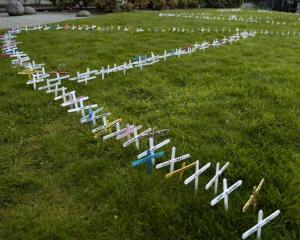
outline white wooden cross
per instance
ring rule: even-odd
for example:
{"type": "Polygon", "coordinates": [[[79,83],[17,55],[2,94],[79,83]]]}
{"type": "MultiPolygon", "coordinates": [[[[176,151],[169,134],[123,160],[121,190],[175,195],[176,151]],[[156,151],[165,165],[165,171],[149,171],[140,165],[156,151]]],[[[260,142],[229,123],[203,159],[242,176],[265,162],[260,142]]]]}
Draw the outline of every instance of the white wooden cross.
{"type": "Polygon", "coordinates": [[[213,47],[219,47],[220,46],[220,42],[216,39],[215,39],[212,44],[213,47]]]}
{"type": "Polygon", "coordinates": [[[86,86],[88,81],[96,79],[96,76],[90,76],[90,77],[87,75],[85,75],[81,77],[82,78],[77,80],[78,83],[85,82],[86,86]]]}
{"type": "Polygon", "coordinates": [[[47,85],[43,86],[38,88],[38,90],[42,90],[46,89],[49,90],[53,87],[56,87],[58,83],[58,85],[60,85],[62,80],[67,79],[71,76],[67,75],[61,76],[60,75],[57,71],[56,76],[56,78],[47,79],[46,82],[47,80],[47,85]]]}
{"type": "Polygon", "coordinates": [[[144,137],[146,135],[151,132],[151,130],[153,129],[149,128],[141,133],[139,135],[138,133],[136,129],[136,127],[133,131],[134,135],[132,138],[127,141],[123,143],[123,147],[128,147],[131,143],[135,142],[136,146],[136,147],[139,151],[139,139],[144,137]]]}
{"type": "Polygon", "coordinates": [[[30,62],[30,58],[27,56],[23,57],[18,57],[18,58],[11,61],[12,65],[17,65],[24,66],[29,60],[30,62]]]}
{"type": "Polygon", "coordinates": [[[49,83],[58,81],[61,80],[59,81],[66,79],[67,79],[71,76],[69,75],[60,76],[59,72],[56,72],[56,78],[49,79],[46,81],[49,81],[49,83]]]}
{"type": "Polygon", "coordinates": [[[63,102],[61,105],[62,107],[69,106],[71,107],[74,106],[77,108],[78,108],[78,103],[80,100],[82,98],[85,100],[89,99],[87,98],[89,97],[79,97],[77,98],[75,94],[75,91],[73,91],[65,95],[68,97],[68,100],[63,102]]]}
{"type": "Polygon", "coordinates": [[[12,55],[17,53],[24,54],[23,52],[19,51],[19,49],[15,46],[8,46],[3,49],[3,50],[5,54],[10,56],[11,58],[12,56],[12,55]]]}
{"type": "Polygon", "coordinates": [[[89,68],[88,67],[86,72],[79,73],[81,72],[77,72],[77,75],[75,77],[69,78],[70,81],[77,80],[77,81],[80,80],[85,77],[90,77],[90,75],[95,74],[96,74],[100,71],[96,70],[92,70],[91,72],[89,68]]]}
{"type": "Polygon", "coordinates": [[[32,63],[28,62],[30,63],[26,63],[26,65],[24,67],[31,70],[35,70],[43,68],[43,66],[46,64],[41,63],[43,64],[36,64],[35,61],[32,61],[32,63]]]}
{"type": "MultiPolygon", "coordinates": [[[[28,55],[22,52],[17,51],[15,52],[11,54],[10,55],[9,53],[10,57],[14,58],[18,58],[27,57],[28,55]]],[[[12,62],[16,61],[14,60],[10,61],[12,62]]]]}
{"type": "Polygon", "coordinates": [[[49,93],[54,93],[55,97],[59,96],[58,95],[58,92],[62,92],[63,95],[67,89],[67,88],[63,86],[59,88],[59,85],[57,85],[56,88],[47,90],[46,92],[49,93]]]}
{"type": "Polygon", "coordinates": [[[69,109],[68,112],[77,112],[81,111],[82,116],[85,116],[85,110],[95,108],[99,106],[96,104],[84,105],[84,101],[88,100],[88,97],[79,97],[74,101],[78,101],[76,102],[79,103],[79,107],[78,105],[73,108],[69,109]]]}
{"type": "Polygon", "coordinates": [[[94,110],[90,107],[88,110],[88,114],[83,116],[80,120],[80,123],[88,123],[92,122],[95,127],[96,123],[96,120],[102,117],[102,115],[95,115],[98,113],[103,110],[103,108],[99,108],[95,110],[94,110]]]}
{"type": "Polygon", "coordinates": [[[124,133],[125,132],[129,129],[133,129],[134,127],[134,125],[131,125],[127,124],[125,128],[121,129],[121,125],[120,122],[117,122],[116,127],[116,131],[107,135],[103,136],[103,140],[107,140],[111,138],[119,136],[119,135],[124,133]]]}
{"type": "Polygon", "coordinates": [[[219,162],[216,165],[216,169],[215,176],[206,184],[205,189],[208,190],[213,184],[214,183],[215,183],[214,188],[214,193],[217,194],[218,188],[218,179],[221,174],[228,168],[229,164],[229,162],[227,162],[220,170],[219,167],[220,167],[219,162]]]}
{"type": "Polygon", "coordinates": [[[95,133],[102,130],[106,128],[107,124],[107,119],[106,117],[112,114],[108,112],[109,113],[106,113],[102,114],[102,123],[104,123],[100,126],[96,128],[92,129],[92,133],[95,133]]]}
{"type": "Polygon", "coordinates": [[[61,104],[62,107],[69,106],[72,108],[67,111],[70,112],[76,112],[81,111],[82,115],[83,117],[84,115],[84,110],[91,108],[94,108],[98,106],[97,104],[96,104],[85,106],[83,104],[84,101],[88,100],[88,97],[85,97],[81,96],[77,98],[75,95],[75,91],[73,91],[68,94],[68,96],[66,93],[66,95],[69,99],[61,104]],[[78,104],[79,102],[79,106],[78,104]]]}
{"type": "Polygon", "coordinates": [[[156,169],[159,169],[170,165],[170,172],[173,172],[175,167],[175,163],[178,162],[179,162],[186,159],[190,157],[190,154],[186,154],[179,157],[176,157],[176,148],[174,145],[172,148],[171,159],[167,161],[160,163],[156,165],[156,169]]]}
{"type": "Polygon", "coordinates": [[[42,82],[44,81],[44,77],[39,75],[40,74],[32,74],[32,79],[26,82],[26,84],[29,84],[27,85],[32,84],[33,86],[33,90],[36,90],[37,86],[37,83],[42,82]]]}
{"type": "Polygon", "coordinates": [[[49,80],[47,79],[47,85],[39,87],[38,90],[50,90],[54,88],[57,88],[60,84],[61,86],[61,82],[60,80],[53,82],[55,83],[48,82],[49,80]]]}
{"type": "Polygon", "coordinates": [[[237,181],[236,183],[231,186],[232,187],[227,188],[227,179],[224,178],[223,181],[223,193],[222,193],[213,199],[210,204],[213,206],[217,204],[217,203],[223,199],[224,199],[224,207],[227,212],[228,210],[228,195],[242,185],[242,180],[237,181]]]}
{"type": "Polygon", "coordinates": [[[46,25],[45,24],[43,30],[45,31],[50,29],[51,28],[46,25]]]}
{"type": "MultiPolygon", "coordinates": [[[[139,154],[137,157],[139,159],[144,157],[147,156],[148,152],[150,151],[153,156],[154,154],[154,152],[158,149],[164,146],[169,143],[170,143],[170,139],[167,139],[160,143],[156,145],[154,145],[154,140],[153,138],[149,138],[149,149],[148,149],[145,151],[139,154]]],[[[152,164],[155,164],[155,159],[152,159],[152,164]]]]}
{"type": "Polygon", "coordinates": [[[63,29],[63,27],[61,27],[58,23],[56,29],[57,30],[63,29]]]}
{"type": "Polygon", "coordinates": [[[9,50],[15,48],[17,48],[17,43],[13,40],[9,41],[8,41],[2,44],[1,48],[3,52],[4,52],[9,49],[9,50]]]}
{"type": "Polygon", "coordinates": [[[185,178],[184,184],[187,185],[194,180],[195,182],[195,191],[199,190],[198,189],[199,180],[199,176],[209,168],[211,164],[210,162],[205,165],[200,169],[199,169],[200,167],[199,160],[196,161],[195,169],[195,173],[191,175],[191,176],[186,179],[185,178]]]}
{"type": "Polygon", "coordinates": [[[210,44],[208,42],[204,41],[203,41],[199,48],[199,49],[204,50],[208,48],[209,48],[210,44]]]}
{"type": "Polygon", "coordinates": [[[67,101],[67,97],[74,99],[75,97],[75,91],[67,92],[66,94],[65,90],[67,89],[63,88],[62,90],[62,94],[61,95],[54,98],[55,101],[61,99],[63,99],[63,102],[66,102],[67,101]]]}
{"type": "Polygon", "coordinates": [[[43,28],[44,27],[40,25],[36,25],[35,28],[35,30],[37,30],[41,31],[43,28]]]}
{"type": "Polygon", "coordinates": [[[247,238],[254,233],[257,232],[257,240],[259,240],[261,239],[261,235],[262,227],[269,223],[271,221],[275,218],[280,215],[280,210],[277,210],[264,219],[263,218],[263,212],[261,209],[258,213],[258,223],[254,226],[242,234],[242,239],[246,239],[247,238]]]}
{"type": "Polygon", "coordinates": [[[224,36],[224,37],[221,41],[221,42],[223,45],[227,43],[228,39],[224,36]]]}
{"type": "Polygon", "coordinates": [[[131,134],[133,134],[135,130],[136,131],[137,131],[141,129],[142,127],[142,125],[137,126],[135,127],[136,126],[131,127],[130,125],[127,125],[126,129],[127,130],[122,133],[116,136],[116,139],[119,140],[125,137],[127,137],[128,141],[130,138],[131,134]]]}

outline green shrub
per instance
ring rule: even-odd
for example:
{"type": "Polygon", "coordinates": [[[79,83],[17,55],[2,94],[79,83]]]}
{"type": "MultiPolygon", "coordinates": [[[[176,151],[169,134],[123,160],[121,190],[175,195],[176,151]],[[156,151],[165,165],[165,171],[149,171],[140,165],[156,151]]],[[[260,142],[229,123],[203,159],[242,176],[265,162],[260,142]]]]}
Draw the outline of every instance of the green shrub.
{"type": "Polygon", "coordinates": [[[167,0],[166,4],[167,8],[172,9],[174,9],[178,7],[178,0],[167,0]]]}
{"type": "Polygon", "coordinates": [[[60,9],[62,9],[72,6],[76,6],[74,5],[78,4],[79,0],[50,0],[51,3],[56,7],[60,9]]]}
{"type": "Polygon", "coordinates": [[[126,2],[131,3],[133,4],[135,9],[145,9],[149,7],[150,1],[151,0],[129,0],[126,2]]]}
{"type": "Polygon", "coordinates": [[[188,0],[178,0],[178,7],[181,8],[187,8],[188,6],[188,0]]]}
{"type": "Polygon", "coordinates": [[[104,12],[112,12],[116,10],[117,8],[117,0],[95,0],[95,6],[96,6],[98,10],[100,10],[104,12]]]}
{"type": "Polygon", "coordinates": [[[243,2],[243,0],[204,0],[205,6],[205,7],[220,8],[229,8],[240,7],[243,2]]]}
{"type": "Polygon", "coordinates": [[[157,10],[161,10],[166,8],[166,0],[151,0],[150,5],[150,7],[151,5],[153,9],[157,10]]]}
{"type": "Polygon", "coordinates": [[[126,2],[122,5],[122,9],[129,11],[133,11],[131,10],[135,9],[135,5],[131,2],[128,1],[126,2]]]}
{"type": "Polygon", "coordinates": [[[195,8],[199,7],[199,0],[187,0],[187,6],[190,8],[195,8]]]}

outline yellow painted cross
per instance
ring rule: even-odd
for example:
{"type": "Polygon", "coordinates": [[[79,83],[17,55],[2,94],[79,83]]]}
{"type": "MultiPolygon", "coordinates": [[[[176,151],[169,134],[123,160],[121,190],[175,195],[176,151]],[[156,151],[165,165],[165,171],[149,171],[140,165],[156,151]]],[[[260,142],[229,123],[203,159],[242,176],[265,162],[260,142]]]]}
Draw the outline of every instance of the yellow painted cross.
{"type": "Polygon", "coordinates": [[[258,186],[259,187],[254,186],[252,194],[249,199],[244,206],[242,210],[244,213],[251,207],[253,207],[253,209],[256,209],[257,203],[257,198],[258,194],[260,191],[264,182],[264,177],[260,182],[258,186]]]}
{"type": "Polygon", "coordinates": [[[165,175],[165,178],[169,178],[175,175],[180,174],[179,177],[182,178],[184,172],[192,167],[197,163],[195,162],[193,163],[192,163],[188,165],[185,166],[185,163],[183,163],[182,167],[179,169],[169,173],[165,175]]]}
{"type": "Polygon", "coordinates": [[[38,70],[34,70],[26,69],[22,71],[17,73],[17,74],[22,75],[28,75],[28,78],[31,79],[32,75],[32,74],[36,73],[40,73],[39,72],[38,70]]]}
{"type": "Polygon", "coordinates": [[[108,122],[108,120],[106,125],[101,131],[94,135],[94,138],[98,138],[99,137],[103,134],[108,132],[110,133],[112,132],[112,128],[118,123],[116,122],[120,122],[122,121],[121,117],[120,119],[118,119],[112,122],[108,122]]]}

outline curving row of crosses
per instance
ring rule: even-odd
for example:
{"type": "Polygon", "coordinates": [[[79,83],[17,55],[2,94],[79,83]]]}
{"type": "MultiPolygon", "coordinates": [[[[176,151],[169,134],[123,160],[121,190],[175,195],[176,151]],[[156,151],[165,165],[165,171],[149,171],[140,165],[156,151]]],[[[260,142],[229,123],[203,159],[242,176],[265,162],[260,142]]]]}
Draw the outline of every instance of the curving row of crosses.
{"type": "MultiPolygon", "coordinates": [[[[16,40],[17,34],[21,33],[22,29],[18,28],[10,30],[0,38],[2,45],[3,54],[11,58],[11,65],[25,68],[23,73],[28,74],[33,78],[26,83],[32,84],[34,90],[44,90],[48,93],[54,94],[54,100],[58,100],[62,101],[60,106],[69,108],[67,112],[80,112],[81,116],[80,123],[92,123],[93,127],[92,132],[95,138],[102,137],[103,140],[114,138],[118,140],[126,139],[122,146],[127,147],[135,142],[136,149],[140,150],[140,140],[148,137],[149,143],[149,148],[138,155],[136,160],[132,161],[131,166],[135,167],[146,164],[147,174],[150,174],[153,167],[157,169],[168,167],[171,171],[164,177],[168,178],[178,174],[182,177],[183,173],[189,169],[195,167],[195,171],[192,175],[185,179],[184,184],[187,185],[194,181],[196,191],[198,190],[199,178],[211,165],[210,161],[201,167],[198,160],[186,166],[184,162],[181,168],[175,170],[175,164],[183,161],[191,157],[189,153],[181,156],[176,156],[176,147],[172,147],[171,158],[167,161],[156,164],[156,159],[163,157],[166,153],[162,151],[158,152],[156,151],[170,143],[170,138],[158,143],[156,141],[158,136],[161,136],[168,132],[168,129],[157,131],[155,129],[149,128],[139,133],[138,131],[142,129],[142,125],[137,126],[128,124],[121,128],[121,118],[110,122],[107,118],[111,113],[107,112],[103,112],[103,108],[98,108],[98,104],[86,104],[89,96],[76,96],[76,91],[68,91],[66,87],[62,85],[62,81],[68,81],[76,80],[80,83],[95,79],[97,75],[101,75],[103,80],[105,75],[113,72],[122,71],[126,74],[126,70],[138,67],[139,68],[153,64],[171,57],[189,54],[212,47],[218,47],[238,41],[242,38],[246,38],[255,36],[255,32],[238,32],[227,38],[225,37],[221,40],[216,40],[211,43],[207,42],[200,44],[196,43],[192,46],[185,49],[180,48],[157,55],[151,53],[151,56],[140,56],[121,65],[112,67],[102,68],[98,70],[88,70],[84,73],[77,73],[77,76],[72,78],[68,75],[62,75],[57,72],[55,78],[50,78],[50,74],[45,71],[44,64],[38,64],[31,60],[29,56],[18,48],[19,43],[16,40]],[[100,126],[96,126],[99,119],[101,122],[100,126]],[[40,87],[41,83],[46,84],[40,87]]],[[[223,201],[225,209],[228,212],[228,196],[243,184],[241,179],[229,187],[227,185],[227,179],[223,177],[223,192],[218,195],[210,202],[211,206],[215,206],[218,202],[223,201]]],[[[258,223],[243,234],[241,239],[245,239],[257,231],[257,238],[260,239],[262,227],[280,214],[279,209],[264,219],[262,209],[258,214],[258,223]]],[[[218,194],[218,182],[219,178],[229,166],[229,161],[222,168],[217,162],[215,174],[211,180],[205,185],[206,191],[214,185],[214,193],[218,194]]]]}
{"type": "MultiPolygon", "coordinates": [[[[298,22],[293,22],[293,24],[290,23],[286,21],[281,21],[275,20],[271,17],[265,17],[264,19],[260,17],[255,17],[251,16],[245,17],[239,17],[233,14],[234,15],[221,15],[217,16],[213,15],[210,15],[206,13],[205,14],[183,13],[161,13],[160,12],[159,17],[173,17],[191,19],[204,20],[208,20],[217,21],[215,20],[222,21],[236,22],[255,23],[263,23],[275,25],[280,25],[284,26],[288,25],[292,25],[296,26],[298,22]]],[[[288,19],[292,21],[292,18],[288,19]]]]}
{"type": "MultiPolygon", "coordinates": [[[[112,25],[110,26],[88,25],[76,25],[72,24],[72,25],[67,24],[63,25],[58,24],[56,25],[41,25],[37,24],[31,27],[27,25],[23,27],[23,31],[27,32],[36,31],[61,30],[86,31],[112,32],[124,32],[133,33],[154,32],[158,32],[163,33],[167,32],[180,33],[186,34],[187,33],[200,33],[198,34],[207,33],[224,33],[222,34],[228,33],[243,32],[248,31],[246,30],[242,30],[238,28],[229,28],[231,27],[225,28],[226,27],[218,28],[219,27],[212,28],[203,26],[197,27],[192,27],[190,28],[186,27],[172,26],[163,28],[157,27],[130,27],[118,25],[116,26],[112,25]]],[[[295,30],[276,30],[276,31],[269,29],[266,28],[262,29],[248,30],[254,32],[257,34],[264,35],[296,36],[300,36],[300,33],[295,30]]]]}

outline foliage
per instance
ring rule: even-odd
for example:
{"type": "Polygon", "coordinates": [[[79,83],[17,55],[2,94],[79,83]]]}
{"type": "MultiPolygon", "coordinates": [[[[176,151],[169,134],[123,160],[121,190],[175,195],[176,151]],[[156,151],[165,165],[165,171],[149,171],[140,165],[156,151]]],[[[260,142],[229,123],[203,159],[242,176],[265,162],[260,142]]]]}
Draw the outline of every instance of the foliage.
{"type": "Polygon", "coordinates": [[[59,9],[64,9],[77,6],[81,8],[81,7],[85,7],[90,3],[94,1],[95,0],[50,0],[50,2],[59,9]]]}
{"type": "Polygon", "coordinates": [[[117,0],[95,0],[95,6],[96,6],[98,10],[105,12],[112,12],[116,10],[118,5],[118,4],[117,0]]]}
{"type": "Polygon", "coordinates": [[[188,6],[188,0],[178,0],[178,7],[181,8],[187,8],[188,6]]]}
{"type": "MultiPolygon", "coordinates": [[[[128,122],[143,125],[145,129],[156,126],[160,130],[168,127],[171,144],[164,148],[166,156],[162,161],[170,159],[171,146],[177,146],[177,156],[190,153],[192,157],[188,159],[187,164],[199,159],[201,165],[211,161],[213,166],[199,178],[199,191],[195,195],[193,185],[183,186],[183,180],[163,178],[169,169],[154,170],[151,176],[147,176],[143,167],[132,169],[129,164],[148,144],[146,140],[141,140],[141,151],[137,151],[134,146],[124,149],[121,142],[114,140],[104,142],[93,138],[90,125],[79,124],[80,114],[68,113],[51,95],[41,91],[34,91],[27,84],[28,76],[17,74],[19,68],[12,68],[9,59],[0,58],[0,231],[0,239],[115,239],[145,240],[186,239],[219,239],[226,240],[241,239],[242,233],[257,222],[257,210],[263,208],[265,216],[279,208],[282,214],[262,230],[263,240],[299,240],[300,160],[300,129],[299,36],[260,36],[233,44],[177,58],[171,58],[145,68],[129,70],[124,77],[122,72],[110,74],[105,80],[97,79],[85,85],[69,81],[62,82],[70,91],[75,89],[79,96],[89,96],[90,103],[96,103],[112,114],[109,121],[122,117],[122,127],[128,122]],[[214,166],[218,161],[222,165],[228,160],[231,164],[222,177],[226,177],[230,185],[239,179],[243,179],[243,185],[229,196],[229,211],[225,213],[222,201],[213,208],[209,204],[214,196],[212,188],[208,192],[203,188],[215,172],[214,166]],[[243,215],[241,208],[263,176],[266,182],[258,196],[258,208],[243,215]]],[[[271,31],[300,31],[297,15],[277,13],[262,13],[243,11],[234,14],[245,19],[250,15],[254,17],[269,17],[276,21],[285,21],[286,25],[259,23],[216,21],[202,19],[160,18],[157,12],[117,13],[64,22],[70,24],[94,24],[102,26],[160,27],[174,26],[197,29],[201,26],[209,26],[212,31],[203,33],[155,32],[133,33],[116,31],[112,32],[88,31],[37,31],[23,32],[16,40],[22,42],[21,49],[38,63],[45,63],[46,71],[58,70],[69,71],[71,75],[91,69],[100,69],[102,65],[122,64],[137,55],[156,54],[200,41],[219,39],[230,33],[214,32],[214,28],[267,29],[271,31]]],[[[206,13],[216,16],[221,15],[215,10],[183,10],[189,13],[206,13]]],[[[194,173],[191,168],[184,175],[184,179],[194,173]]]]}
{"type": "Polygon", "coordinates": [[[152,8],[156,10],[160,10],[165,9],[166,5],[166,0],[151,0],[151,4],[152,8]]]}
{"type": "Polygon", "coordinates": [[[167,0],[166,5],[169,9],[175,9],[178,5],[178,0],[167,0]]]}
{"type": "Polygon", "coordinates": [[[242,0],[204,0],[205,6],[205,7],[220,8],[231,8],[240,7],[241,5],[244,1],[242,0]]]}
{"type": "Polygon", "coordinates": [[[150,0],[128,0],[127,2],[131,3],[133,4],[135,9],[144,9],[148,8],[149,4],[150,4],[150,0]]]}
{"type": "Polygon", "coordinates": [[[131,1],[127,1],[123,3],[122,8],[123,9],[129,11],[131,11],[136,8],[135,7],[134,3],[130,2],[131,1]]]}
{"type": "Polygon", "coordinates": [[[80,1],[78,0],[50,0],[50,3],[51,1],[53,5],[60,9],[63,9],[70,6],[74,6],[80,1]]]}

